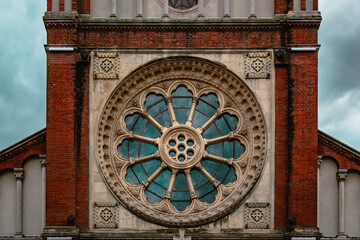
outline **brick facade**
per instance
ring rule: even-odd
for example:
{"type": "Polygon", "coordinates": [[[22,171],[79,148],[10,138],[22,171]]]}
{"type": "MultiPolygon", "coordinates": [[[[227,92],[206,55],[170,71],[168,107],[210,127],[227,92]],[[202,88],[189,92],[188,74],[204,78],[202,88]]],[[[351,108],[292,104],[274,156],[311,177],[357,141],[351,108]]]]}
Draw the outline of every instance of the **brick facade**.
{"type": "MultiPolygon", "coordinates": [[[[47,185],[46,226],[70,226],[67,217],[71,214],[75,216],[75,226],[82,229],[89,228],[89,82],[90,65],[88,53],[96,48],[150,49],[148,48],[202,49],[210,50],[219,48],[238,49],[274,49],[275,53],[275,151],[275,228],[286,230],[290,224],[288,220],[292,216],[296,217],[295,227],[317,227],[317,165],[318,155],[336,158],[340,168],[350,168],[360,171],[360,162],[356,155],[333,141],[318,131],[317,120],[317,97],[318,59],[317,50],[304,52],[291,50],[291,47],[304,46],[318,46],[317,34],[321,18],[259,21],[253,23],[244,21],[234,21],[230,23],[200,24],[175,24],[139,23],[132,21],[126,23],[115,20],[104,22],[80,21],[76,14],[65,17],[61,15],[47,13],[44,18],[47,34],[47,117],[46,140],[45,133],[31,141],[36,142],[23,151],[8,155],[0,153],[0,171],[9,168],[21,167],[23,160],[32,155],[47,153],[47,185]],[[50,51],[51,46],[72,46],[75,50],[59,51],[50,51]]],[[[90,14],[90,0],[72,0],[71,9],[80,14],[90,14]]],[[[274,0],[275,14],[286,14],[292,10],[293,1],[274,0]]],[[[59,0],[59,10],[64,11],[65,0],[59,0]]],[[[301,9],[306,9],[306,0],[301,0],[301,9]]],[[[52,1],[48,0],[48,12],[52,9],[52,1]]],[[[317,1],[314,1],[314,10],[317,10],[317,1]]]]}

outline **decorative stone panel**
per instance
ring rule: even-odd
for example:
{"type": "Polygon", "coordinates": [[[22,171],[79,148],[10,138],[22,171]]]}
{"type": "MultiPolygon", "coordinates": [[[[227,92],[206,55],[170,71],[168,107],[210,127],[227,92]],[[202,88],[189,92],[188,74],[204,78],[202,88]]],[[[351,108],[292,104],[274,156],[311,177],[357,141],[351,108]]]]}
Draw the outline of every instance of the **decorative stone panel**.
{"type": "Polygon", "coordinates": [[[94,205],[93,214],[94,224],[94,228],[101,229],[114,229],[118,228],[118,222],[119,218],[118,213],[118,209],[119,203],[103,203],[95,202],[94,205]]]}
{"type": "Polygon", "coordinates": [[[270,203],[246,203],[245,206],[245,229],[269,229],[270,227],[270,203]]]}
{"type": "Polygon", "coordinates": [[[245,67],[245,75],[247,79],[270,79],[271,73],[271,53],[269,52],[251,52],[246,54],[245,67]]]}
{"type": "Polygon", "coordinates": [[[260,177],[266,158],[266,129],[264,115],[254,96],[243,80],[218,64],[204,59],[192,57],[171,57],[152,61],[139,68],[123,79],[115,89],[104,106],[99,120],[96,136],[96,157],[105,180],[115,195],[128,210],[148,221],[165,226],[178,227],[190,227],[202,225],[219,219],[236,210],[244,201],[260,177]],[[197,104],[203,95],[210,95],[215,96],[219,105],[206,122],[197,126],[192,125],[197,104]],[[181,86],[191,93],[191,104],[189,116],[182,122],[177,118],[172,102],[173,94],[181,86]],[[209,128],[218,119],[224,115],[231,116],[237,120],[232,131],[221,137],[209,139],[204,139],[201,134],[209,128]],[[217,156],[206,150],[206,146],[231,140],[243,145],[244,152],[238,156],[228,158],[217,156]],[[172,194],[176,177],[181,174],[185,178],[191,198],[185,209],[176,208],[172,201],[172,194]],[[193,181],[191,177],[191,170],[201,173],[217,191],[213,201],[203,202],[201,196],[196,193],[193,181]],[[235,177],[229,183],[224,183],[211,175],[202,164],[204,158],[230,166],[235,177]],[[159,116],[148,110],[145,104],[150,95],[158,96],[168,115],[168,124],[155,119],[159,116]],[[171,172],[166,177],[167,186],[162,188],[167,190],[154,201],[147,195],[156,179],[165,171],[171,172]],[[155,151],[148,154],[131,156],[126,141],[139,141],[151,144],[155,151]],[[150,134],[143,136],[141,132],[132,131],[126,123],[125,119],[130,119],[134,116],[159,134],[155,136],[150,134]],[[153,160],[159,160],[151,172],[140,179],[135,176],[137,171],[131,171],[136,179],[132,182],[129,172],[136,164],[146,163],[153,160]],[[184,159],[179,159],[182,155],[189,156],[184,159]],[[181,145],[186,150],[181,150],[181,145]],[[176,147],[172,146],[173,141],[176,147]]]}
{"type": "Polygon", "coordinates": [[[94,55],[94,79],[118,79],[119,75],[118,76],[119,68],[119,56],[117,52],[95,52],[94,55]]]}

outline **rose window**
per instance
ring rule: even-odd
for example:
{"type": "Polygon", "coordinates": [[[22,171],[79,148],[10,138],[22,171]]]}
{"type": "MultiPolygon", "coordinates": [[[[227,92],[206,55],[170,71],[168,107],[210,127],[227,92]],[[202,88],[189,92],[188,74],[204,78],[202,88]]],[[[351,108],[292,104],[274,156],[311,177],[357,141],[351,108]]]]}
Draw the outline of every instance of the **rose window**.
{"type": "Polygon", "coordinates": [[[169,6],[174,8],[178,10],[186,10],[191,8],[197,5],[198,1],[199,0],[169,0],[169,6]]]}
{"type": "Polygon", "coordinates": [[[130,76],[116,89],[106,105],[101,119],[98,137],[98,153],[100,169],[114,194],[130,211],[152,222],[169,226],[193,226],[213,221],[233,211],[242,203],[253,187],[260,175],[265,160],[265,127],[261,111],[251,93],[240,81],[233,79],[234,83],[222,84],[231,73],[209,62],[194,66],[199,60],[195,58],[190,61],[174,61],[170,58],[147,66],[130,76]],[[238,96],[232,88],[233,84],[238,84],[238,96]],[[216,76],[221,70],[224,77],[216,76]],[[235,96],[228,95],[231,91],[235,96]],[[212,76],[212,81],[206,80],[212,76]]]}

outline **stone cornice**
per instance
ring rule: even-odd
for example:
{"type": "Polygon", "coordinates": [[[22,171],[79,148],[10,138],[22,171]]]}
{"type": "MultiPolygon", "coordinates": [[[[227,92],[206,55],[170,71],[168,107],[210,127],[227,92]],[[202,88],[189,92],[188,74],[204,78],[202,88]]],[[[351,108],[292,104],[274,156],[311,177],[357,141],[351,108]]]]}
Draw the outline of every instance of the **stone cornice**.
{"type": "Polygon", "coordinates": [[[352,148],[338,140],[323,132],[319,130],[318,139],[319,139],[319,143],[321,143],[338,153],[342,155],[359,165],[360,165],[360,152],[352,148]]]}
{"type": "Polygon", "coordinates": [[[2,162],[20,153],[25,151],[31,147],[40,143],[46,140],[46,130],[45,128],[41,130],[18,142],[1,151],[0,152],[0,162],[2,162]]]}

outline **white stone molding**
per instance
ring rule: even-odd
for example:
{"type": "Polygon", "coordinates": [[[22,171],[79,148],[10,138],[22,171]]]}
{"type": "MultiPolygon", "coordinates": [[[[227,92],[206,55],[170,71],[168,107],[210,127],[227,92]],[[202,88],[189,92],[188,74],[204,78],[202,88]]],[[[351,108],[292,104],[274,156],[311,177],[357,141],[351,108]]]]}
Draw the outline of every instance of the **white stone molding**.
{"type": "Polygon", "coordinates": [[[204,0],[198,0],[198,14],[197,19],[200,20],[205,19],[204,12],[204,0]]]}
{"type": "Polygon", "coordinates": [[[301,10],[301,0],[293,0],[293,11],[296,12],[302,11],[301,10]]]}
{"type": "Polygon", "coordinates": [[[162,20],[169,20],[169,14],[168,16],[169,12],[169,0],[163,0],[163,13],[162,20]]]}
{"type": "Polygon", "coordinates": [[[249,18],[252,19],[256,19],[255,8],[255,0],[250,0],[250,14],[249,18]]]}
{"type": "Polygon", "coordinates": [[[93,56],[94,56],[94,62],[93,60],[94,66],[94,79],[101,79],[105,80],[112,79],[118,79],[119,75],[118,73],[119,71],[119,60],[120,62],[119,56],[117,52],[95,52],[93,56]]]}
{"type": "Polygon", "coordinates": [[[345,236],[345,182],[347,175],[348,170],[346,169],[339,169],[337,174],[337,178],[339,183],[339,220],[338,224],[339,232],[339,236],[345,236]]]}
{"type": "Polygon", "coordinates": [[[139,216],[157,224],[176,227],[200,225],[214,221],[234,211],[240,206],[251,191],[260,177],[266,158],[266,135],[265,118],[255,97],[245,83],[236,75],[222,66],[204,59],[192,57],[170,57],[151,62],[133,72],[122,80],[114,90],[104,107],[98,123],[98,127],[96,135],[96,156],[99,169],[111,190],[127,209],[139,216]],[[195,195],[190,205],[182,212],[178,211],[170,204],[170,200],[165,197],[162,202],[151,204],[147,202],[144,190],[165,167],[173,172],[196,168],[203,172],[216,189],[218,193],[214,203],[209,204],[200,202],[195,195]],[[188,119],[189,125],[177,123],[172,117],[171,104],[167,104],[173,126],[166,128],[160,125],[155,119],[151,117],[143,106],[147,95],[152,92],[163,96],[165,100],[170,98],[173,91],[180,85],[190,89],[195,100],[203,94],[214,94],[218,97],[219,107],[215,115],[208,120],[204,125],[196,129],[190,125],[192,119],[188,119]],[[164,147],[159,147],[157,152],[150,156],[136,159],[125,159],[118,153],[117,148],[125,139],[133,139],[152,143],[160,146],[173,136],[181,132],[198,143],[196,153],[192,159],[183,164],[174,163],[165,153],[164,147]],[[237,180],[231,184],[224,185],[207,175],[200,163],[203,156],[212,159],[223,162],[234,167],[237,180]],[[140,185],[130,184],[125,180],[127,168],[140,161],[145,161],[151,158],[160,159],[162,163],[158,170],[140,185]],[[201,138],[201,133],[224,112],[233,115],[239,120],[236,130],[225,136],[209,140],[201,138]],[[205,145],[223,141],[226,139],[237,139],[245,148],[245,152],[237,159],[217,158],[204,150],[205,145]],[[159,139],[153,139],[145,138],[128,131],[125,122],[125,117],[134,114],[138,113],[148,120],[162,135],[159,139]]]}
{"type": "Polygon", "coordinates": [[[230,0],[224,0],[224,9],[223,20],[229,20],[231,19],[230,12],[230,0]]]}
{"type": "Polygon", "coordinates": [[[15,236],[21,237],[22,235],[22,197],[23,199],[22,192],[22,186],[24,177],[24,173],[23,168],[14,168],[14,174],[16,181],[16,229],[15,236]]]}
{"type": "Polygon", "coordinates": [[[117,14],[116,16],[117,1],[118,0],[111,0],[111,13],[110,17],[115,18],[116,18],[117,14]]]}
{"type": "Polygon", "coordinates": [[[93,219],[94,225],[92,226],[96,229],[117,229],[118,227],[119,215],[118,213],[119,203],[115,202],[116,203],[106,203],[96,202],[94,203],[93,214],[93,219]]]}
{"type": "Polygon", "coordinates": [[[271,221],[270,214],[270,203],[245,203],[244,219],[245,221],[245,229],[270,229],[270,219],[271,221]]]}
{"type": "Polygon", "coordinates": [[[246,54],[245,67],[245,75],[247,79],[270,79],[271,75],[271,56],[272,56],[271,52],[250,52],[246,54]]]}
{"type": "Polygon", "coordinates": [[[39,155],[40,159],[39,161],[41,166],[42,178],[42,190],[41,188],[42,196],[42,227],[44,228],[46,225],[46,156],[45,154],[43,155],[39,155]]]}
{"type": "Polygon", "coordinates": [[[143,0],[137,0],[136,4],[136,8],[137,12],[136,15],[136,19],[140,20],[143,19],[143,0]]]}

